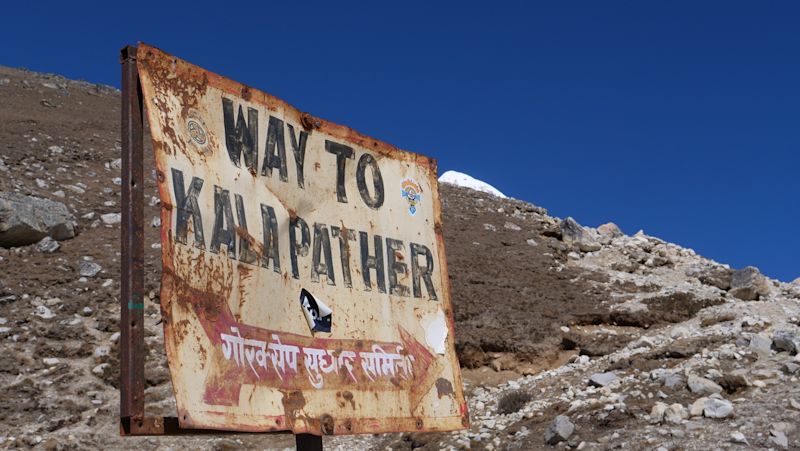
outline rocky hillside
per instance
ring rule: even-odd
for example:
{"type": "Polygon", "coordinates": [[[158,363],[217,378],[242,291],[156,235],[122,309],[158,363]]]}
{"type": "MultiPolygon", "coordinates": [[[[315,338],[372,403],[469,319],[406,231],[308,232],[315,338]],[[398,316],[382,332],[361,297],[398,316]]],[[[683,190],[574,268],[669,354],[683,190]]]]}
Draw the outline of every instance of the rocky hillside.
{"type": "MultiPolygon", "coordinates": [[[[446,241],[456,319],[456,340],[473,421],[470,430],[447,434],[404,434],[325,438],[326,449],[550,449],[638,449],[797,448],[800,444],[800,356],[800,283],[787,284],[768,279],[753,268],[735,270],[645,234],[625,235],[612,223],[593,229],[548,215],[544,208],[445,183],[441,186],[446,241]]],[[[274,449],[294,446],[293,437],[243,435],[123,439],[118,437],[117,416],[120,197],[119,94],[115,89],[12,69],[0,68],[0,401],[0,448],[99,449],[274,449]]],[[[159,207],[152,179],[147,188],[146,304],[147,390],[148,414],[174,415],[174,402],[164,355],[158,300],[159,245],[157,232],[159,207]]]]}

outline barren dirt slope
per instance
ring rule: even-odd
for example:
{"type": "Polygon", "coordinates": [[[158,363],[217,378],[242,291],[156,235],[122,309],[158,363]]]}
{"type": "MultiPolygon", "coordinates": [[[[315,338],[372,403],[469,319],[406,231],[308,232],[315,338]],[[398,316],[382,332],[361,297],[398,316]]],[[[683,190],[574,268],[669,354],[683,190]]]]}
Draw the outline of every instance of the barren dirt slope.
{"type": "MultiPolygon", "coordinates": [[[[594,229],[549,216],[544,208],[446,184],[441,185],[446,244],[454,297],[457,348],[467,383],[472,429],[450,434],[413,434],[326,438],[326,447],[343,449],[372,448],[546,449],[551,446],[587,449],[689,449],[797,446],[800,400],[797,353],[800,287],[764,278],[752,270],[737,272],[685,249],[643,234],[625,235],[609,225],[594,229]],[[563,414],[573,430],[560,418],[555,435],[545,432],[563,414]]],[[[64,203],[77,220],[78,234],[51,253],[34,244],[0,249],[0,447],[60,449],[173,449],[269,449],[295,446],[292,437],[252,435],[119,439],[117,421],[119,265],[119,93],[114,89],[14,69],[0,68],[0,192],[35,196],[64,203]]],[[[159,252],[156,222],[146,230],[146,321],[148,414],[174,415],[174,403],[164,355],[158,303],[159,252]]],[[[147,181],[145,216],[148,226],[159,212],[152,176],[147,181]]],[[[151,174],[152,160],[147,147],[146,173],[151,174]]]]}

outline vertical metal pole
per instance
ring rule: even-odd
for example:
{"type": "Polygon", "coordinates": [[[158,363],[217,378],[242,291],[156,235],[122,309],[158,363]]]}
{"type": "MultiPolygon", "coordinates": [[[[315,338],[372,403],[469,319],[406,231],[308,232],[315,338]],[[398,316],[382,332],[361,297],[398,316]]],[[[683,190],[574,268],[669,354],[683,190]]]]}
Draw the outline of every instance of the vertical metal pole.
{"type": "Polygon", "coordinates": [[[144,417],[144,317],[143,292],[144,288],[143,203],[143,105],[136,60],[136,46],[127,46],[121,50],[122,80],[122,121],[121,125],[122,161],[121,285],[120,356],[120,415],[123,425],[142,421],[144,417]]]}
{"type": "Polygon", "coordinates": [[[322,437],[310,434],[295,434],[296,440],[296,451],[322,451],[323,449],[322,437]]]}

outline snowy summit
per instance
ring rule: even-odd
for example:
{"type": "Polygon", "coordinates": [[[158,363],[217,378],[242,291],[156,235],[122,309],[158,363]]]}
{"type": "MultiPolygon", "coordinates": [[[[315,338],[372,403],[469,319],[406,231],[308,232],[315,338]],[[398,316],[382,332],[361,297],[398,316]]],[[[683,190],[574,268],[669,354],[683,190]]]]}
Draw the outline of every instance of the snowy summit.
{"type": "Polygon", "coordinates": [[[478,180],[466,174],[450,170],[441,175],[438,179],[440,183],[446,183],[455,185],[491,194],[501,198],[507,198],[504,194],[492,186],[480,180],[478,180]]]}

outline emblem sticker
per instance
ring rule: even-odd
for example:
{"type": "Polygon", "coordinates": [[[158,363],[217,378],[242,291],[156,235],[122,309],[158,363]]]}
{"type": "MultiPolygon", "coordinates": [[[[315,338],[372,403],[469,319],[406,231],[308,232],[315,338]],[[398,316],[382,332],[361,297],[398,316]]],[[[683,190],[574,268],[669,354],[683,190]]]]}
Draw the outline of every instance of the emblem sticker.
{"type": "Polygon", "coordinates": [[[409,203],[408,211],[411,216],[417,215],[417,205],[422,201],[421,186],[412,178],[402,180],[401,189],[401,196],[409,203]]]}
{"type": "Polygon", "coordinates": [[[193,118],[192,118],[187,121],[187,126],[191,139],[197,144],[202,146],[206,144],[207,140],[207,136],[205,130],[199,121],[193,118]]]}
{"type": "Polygon", "coordinates": [[[332,324],[332,310],[320,299],[315,298],[306,290],[302,288],[300,296],[300,302],[305,317],[307,321],[308,325],[312,332],[315,331],[330,333],[332,324]]]}

